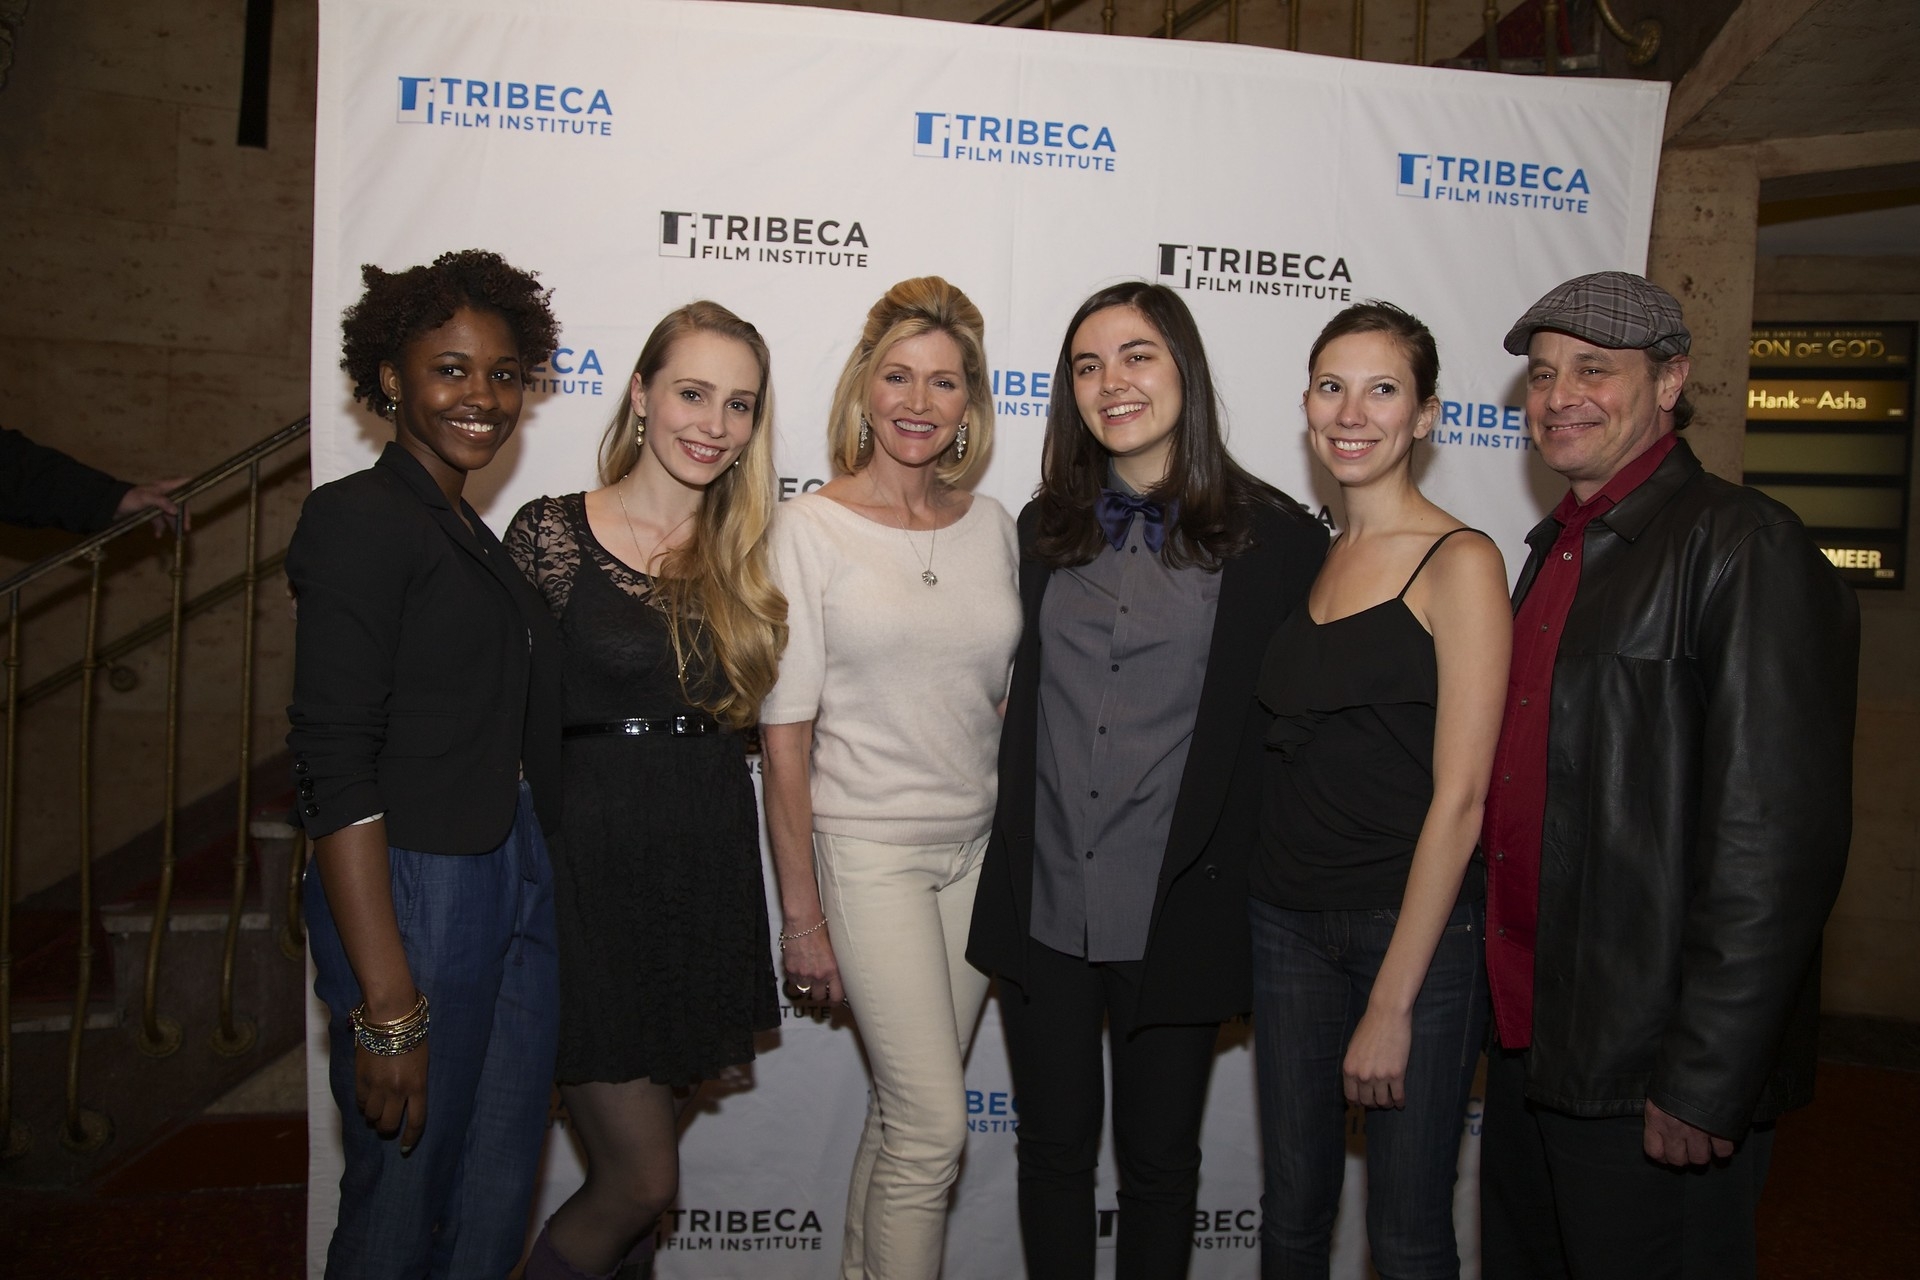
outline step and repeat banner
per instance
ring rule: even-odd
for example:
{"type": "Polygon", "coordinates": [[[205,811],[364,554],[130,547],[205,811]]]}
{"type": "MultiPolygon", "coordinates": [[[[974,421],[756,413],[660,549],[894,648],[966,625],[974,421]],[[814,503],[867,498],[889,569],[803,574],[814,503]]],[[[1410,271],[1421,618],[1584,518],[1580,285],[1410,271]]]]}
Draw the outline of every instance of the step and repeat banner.
{"type": "MultiPolygon", "coordinates": [[[[322,0],[313,278],[312,461],[316,485],[371,464],[391,429],[354,406],[338,362],[339,313],[357,297],[362,262],[398,269],[457,247],[487,247],[542,275],[564,326],[561,348],[538,374],[518,434],[466,492],[496,530],[529,498],[593,486],[595,449],[647,331],[670,308],[711,297],[757,324],[772,348],[781,486],[788,497],[828,478],[822,423],[833,383],[871,303],[897,279],[939,273],[968,291],[987,317],[998,437],[980,488],[1016,512],[1034,488],[1061,329],[1084,296],[1116,279],[1147,278],[1178,289],[1199,318],[1239,460],[1337,523],[1334,489],[1311,465],[1300,406],[1310,339],[1347,302],[1385,297],[1423,316],[1440,339],[1444,409],[1420,470],[1428,494],[1496,537],[1517,569],[1523,535],[1564,487],[1528,456],[1520,364],[1498,346],[1507,326],[1548,286],[1583,271],[1644,268],[1666,85],[1515,77],[1386,65],[1223,45],[1008,30],[794,7],[639,0],[322,0]]],[[[836,1276],[845,1184],[865,1104],[865,1073],[851,1023],[791,1008],[755,1063],[710,1087],[684,1138],[681,1198],[663,1225],[658,1275],[668,1277],[836,1276]]],[[[1017,1120],[995,1005],[988,1003],[969,1064],[970,1147],[951,1216],[946,1274],[956,1280],[1020,1275],[1012,1148],[1017,1120]]],[[[1241,1278],[1257,1274],[1258,1152],[1248,1028],[1223,1031],[1206,1127],[1193,1275],[1241,1278]]],[[[337,1192],[339,1120],[324,1086],[324,1022],[316,1017],[311,1044],[310,1274],[320,1275],[337,1192]]],[[[1360,1188],[1363,1122],[1355,1114],[1336,1273],[1366,1275],[1360,1188]]],[[[556,1117],[540,1217],[578,1184],[576,1150],[556,1117]]],[[[1471,1259],[1478,1101],[1465,1119],[1459,1221],[1471,1259]]],[[[1115,1202],[1109,1157],[1098,1194],[1104,1274],[1111,1274],[1115,1202]]]]}

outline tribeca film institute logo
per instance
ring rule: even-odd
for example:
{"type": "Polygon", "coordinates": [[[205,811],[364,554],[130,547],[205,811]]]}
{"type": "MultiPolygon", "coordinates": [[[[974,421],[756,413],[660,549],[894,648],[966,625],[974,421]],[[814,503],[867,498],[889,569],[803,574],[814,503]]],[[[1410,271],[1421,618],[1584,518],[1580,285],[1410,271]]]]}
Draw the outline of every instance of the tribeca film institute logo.
{"type": "Polygon", "coordinates": [[[803,265],[865,269],[868,265],[869,239],[861,222],[853,219],[661,210],[658,254],[663,257],[750,262],[754,264],[803,265]]]}
{"type": "Polygon", "coordinates": [[[398,76],[398,123],[456,128],[501,130],[541,134],[612,137],[613,108],[606,90],[600,88],[449,76],[398,76]]]}
{"type": "Polygon", "coordinates": [[[1116,172],[1117,149],[1111,127],[1078,122],[1040,120],[983,114],[918,111],[914,113],[912,154],[917,157],[974,163],[1108,173],[1116,172]]]}
{"type": "Polygon", "coordinates": [[[1172,243],[1161,242],[1157,247],[1156,279],[1159,283],[1184,290],[1351,302],[1353,275],[1345,258],[1335,253],[1172,243]]]}
{"type": "Polygon", "coordinates": [[[1592,188],[1583,167],[1573,164],[1403,152],[1398,154],[1396,193],[1404,198],[1519,208],[1582,215],[1588,214],[1592,188]]]}

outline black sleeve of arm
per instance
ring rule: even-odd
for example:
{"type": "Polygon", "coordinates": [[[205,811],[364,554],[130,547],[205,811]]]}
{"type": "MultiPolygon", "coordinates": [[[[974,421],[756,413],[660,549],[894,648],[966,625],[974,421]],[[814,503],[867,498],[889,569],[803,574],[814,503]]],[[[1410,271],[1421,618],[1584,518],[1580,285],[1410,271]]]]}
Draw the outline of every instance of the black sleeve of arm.
{"type": "Polygon", "coordinates": [[[295,673],[288,743],[293,756],[302,819],[310,836],[316,839],[390,807],[378,784],[377,761],[386,737],[388,709],[408,587],[414,534],[376,492],[325,487],[308,498],[287,553],[286,568],[297,602],[295,673]]]}
{"type": "Polygon", "coordinates": [[[1841,884],[1850,840],[1852,754],[1859,646],[1858,603],[1796,522],[1760,526],[1736,549],[1711,591],[1700,620],[1699,663],[1705,701],[1700,808],[1682,947],[1680,1000],[1661,1042],[1648,1090],[1650,1099],[1672,1115],[1717,1135],[1736,1139],[1748,1128],[1841,884]]]}
{"type": "Polygon", "coordinates": [[[134,487],[50,447],[37,444],[19,432],[0,428],[0,521],[28,527],[56,527],[77,533],[95,533],[111,524],[120,499],[134,487]]]}

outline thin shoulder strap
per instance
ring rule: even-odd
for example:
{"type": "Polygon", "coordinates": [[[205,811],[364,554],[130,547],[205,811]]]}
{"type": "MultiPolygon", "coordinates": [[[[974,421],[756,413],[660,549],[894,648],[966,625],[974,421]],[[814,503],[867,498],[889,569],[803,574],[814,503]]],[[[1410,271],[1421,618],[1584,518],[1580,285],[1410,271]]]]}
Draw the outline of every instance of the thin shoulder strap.
{"type": "Polygon", "coordinates": [[[1429,562],[1440,548],[1442,544],[1457,533],[1470,532],[1487,536],[1479,530],[1463,526],[1449,531],[1438,538],[1431,546],[1403,587],[1396,599],[1402,599],[1429,562]]]}

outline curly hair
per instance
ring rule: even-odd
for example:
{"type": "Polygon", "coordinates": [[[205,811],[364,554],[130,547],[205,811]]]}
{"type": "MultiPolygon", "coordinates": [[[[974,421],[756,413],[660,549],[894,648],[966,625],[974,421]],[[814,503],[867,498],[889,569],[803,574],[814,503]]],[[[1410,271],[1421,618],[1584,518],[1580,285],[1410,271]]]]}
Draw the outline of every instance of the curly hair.
{"type": "Polygon", "coordinates": [[[443,253],[430,265],[389,272],[369,263],[362,266],[363,294],[342,316],[343,352],[341,365],[354,383],[354,397],[380,416],[390,416],[395,406],[380,387],[380,365],[397,362],[406,344],[445,323],[463,306],[499,313],[515,336],[524,376],[549,358],[558,343],[559,325],[549,305],[551,291],[541,289],[535,274],[515,268],[493,251],[469,249],[443,253]]]}

